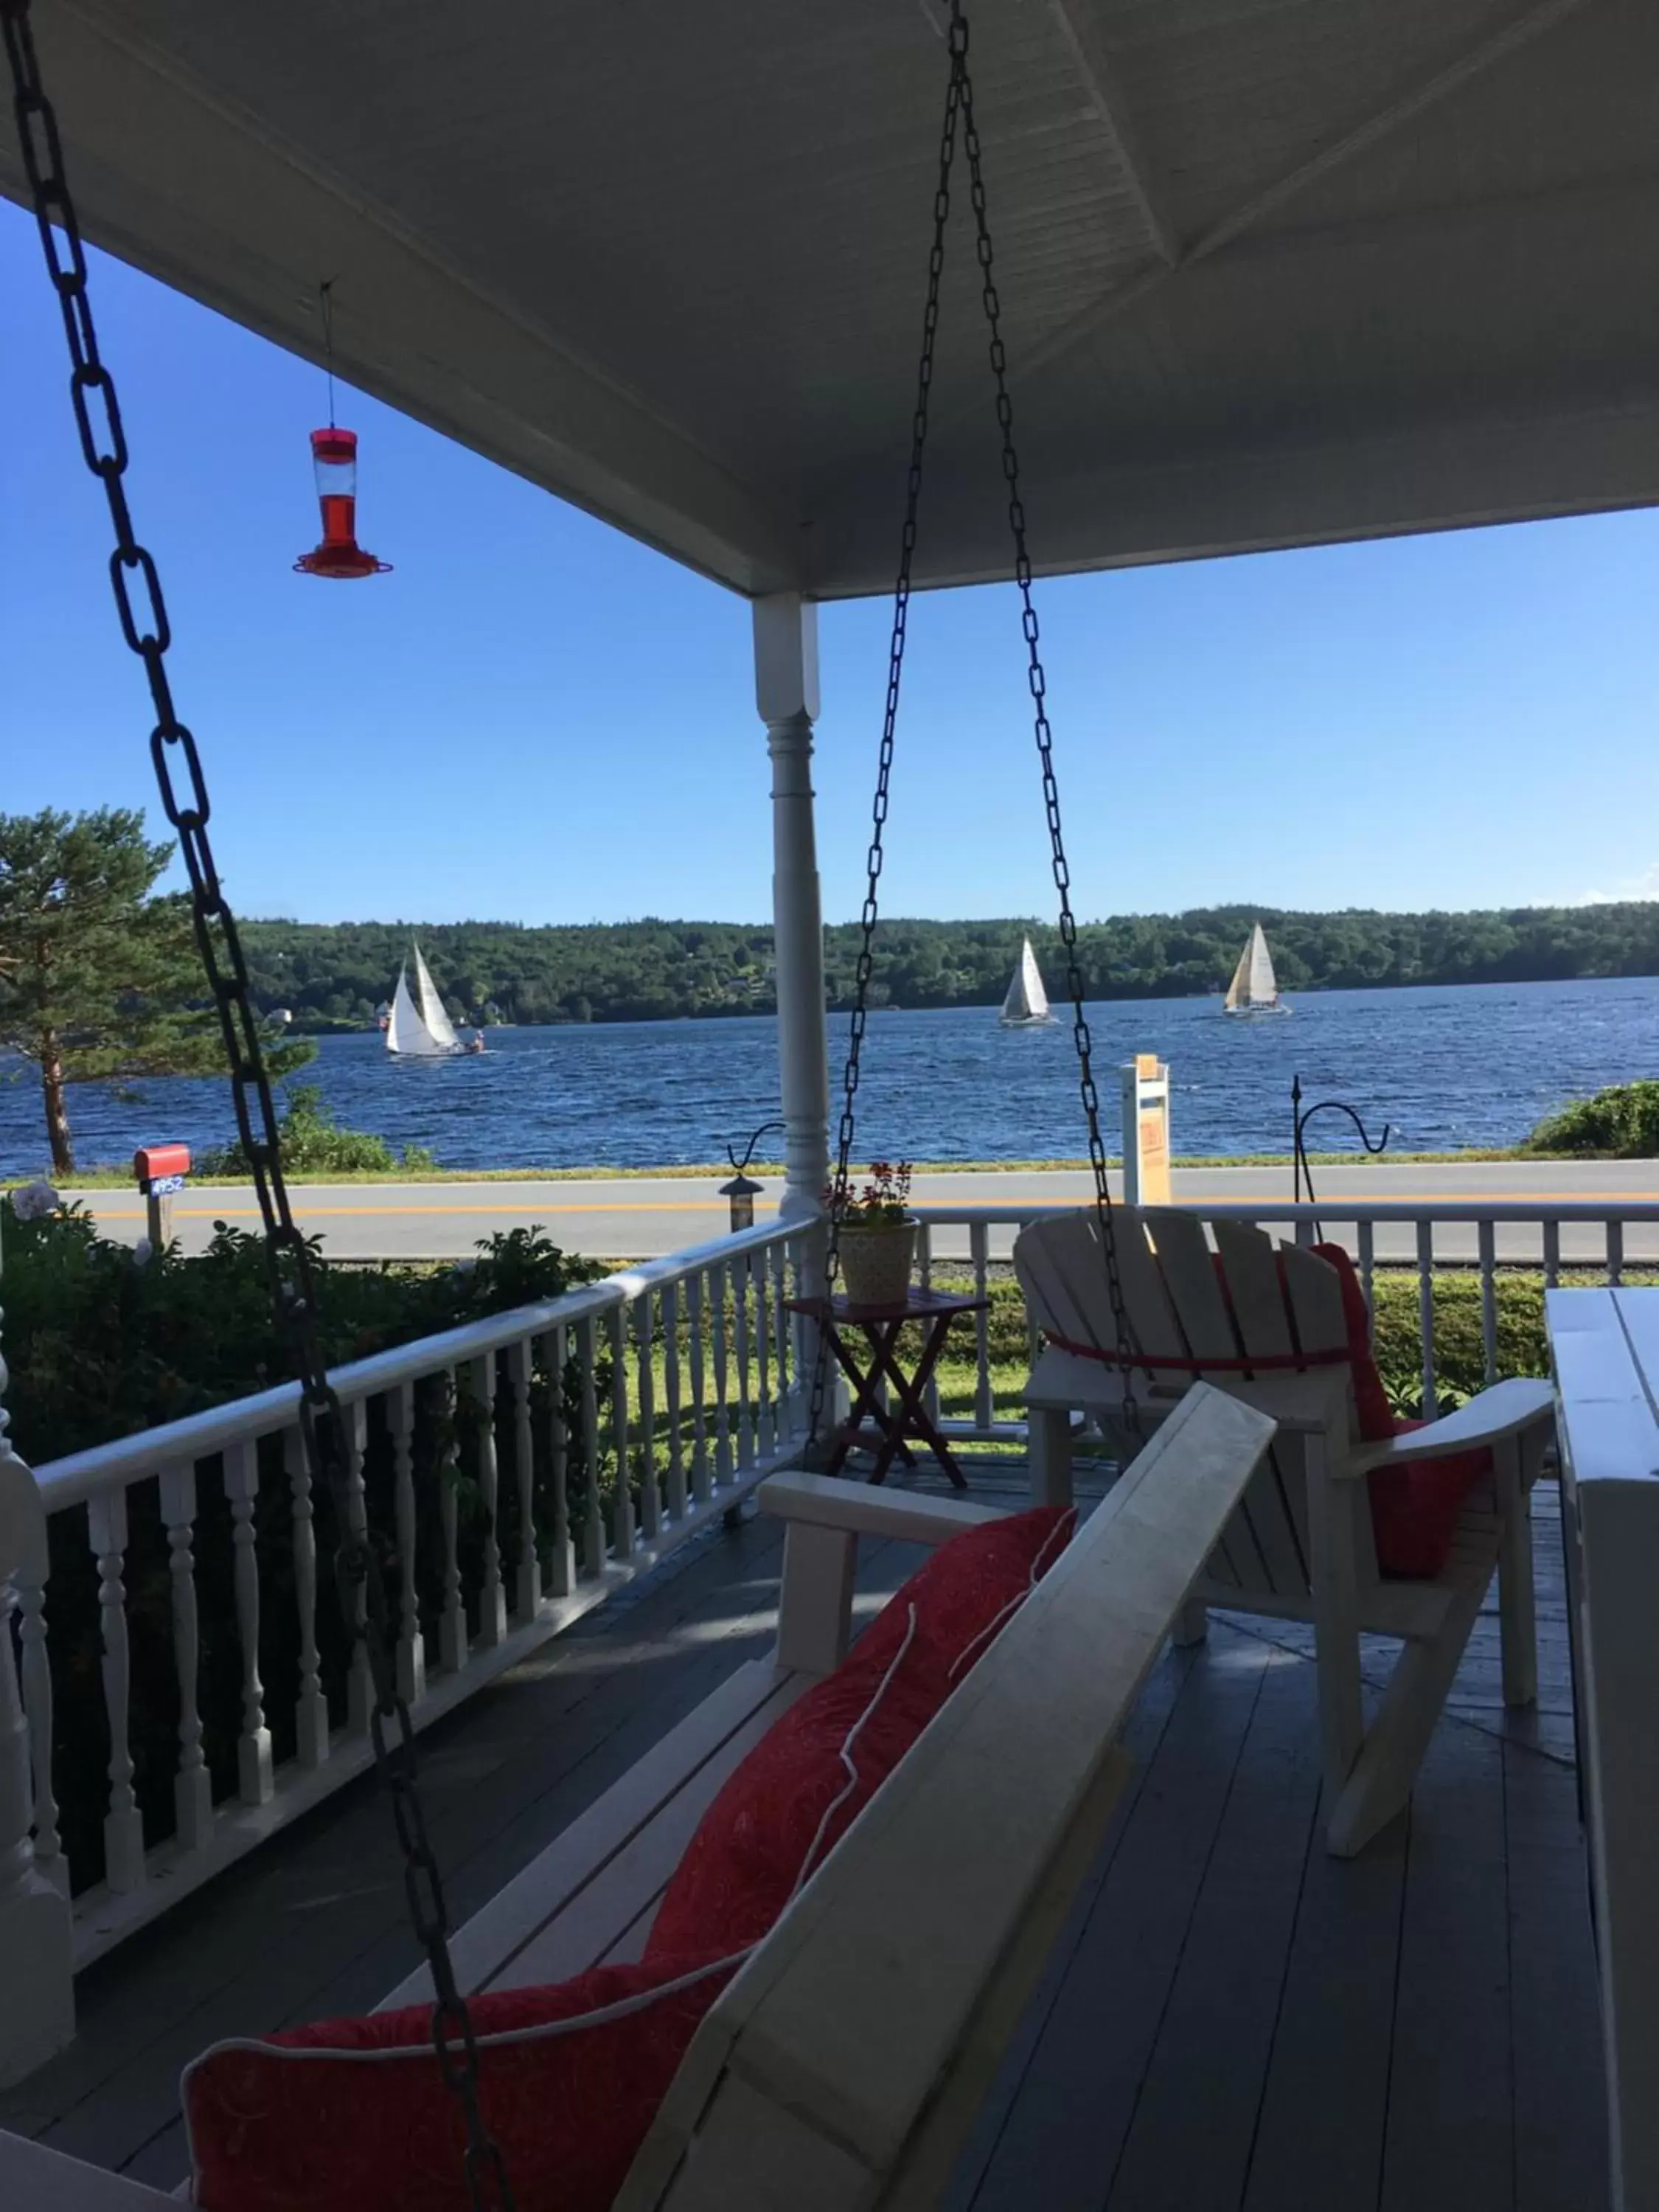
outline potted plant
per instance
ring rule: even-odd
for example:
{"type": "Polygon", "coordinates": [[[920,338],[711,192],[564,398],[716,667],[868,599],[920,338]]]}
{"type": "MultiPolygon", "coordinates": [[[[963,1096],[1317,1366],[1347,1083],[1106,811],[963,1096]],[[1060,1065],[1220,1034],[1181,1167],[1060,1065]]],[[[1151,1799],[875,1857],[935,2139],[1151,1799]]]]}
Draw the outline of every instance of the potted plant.
{"type": "Polygon", "coordinates": [[[856,1193],[849,1188],[840,1213],[839,1252],[843,1287],[849,1303],[857,1307],[890,1308],[902,1305],[908,1295],[919,1224],[908,1210],[912,1174],[910,1163],[874,1162],[864,1185],[856,1193]]]}

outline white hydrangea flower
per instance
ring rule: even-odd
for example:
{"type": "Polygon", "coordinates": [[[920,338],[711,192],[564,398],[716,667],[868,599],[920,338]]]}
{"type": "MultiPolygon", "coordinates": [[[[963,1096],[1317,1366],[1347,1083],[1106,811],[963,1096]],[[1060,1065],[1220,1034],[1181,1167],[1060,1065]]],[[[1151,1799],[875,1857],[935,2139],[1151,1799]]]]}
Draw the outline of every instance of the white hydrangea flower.
{"type": "Polygon", "coordinates": [[[39,1179],[30,1183],[15,1188],[9,1194],[12,1210],[16,1219],[21,1222],[30,1222],[42,1218],[58,1211],[62,1203],[59,1193],[45,1179],[39,1179]]]}

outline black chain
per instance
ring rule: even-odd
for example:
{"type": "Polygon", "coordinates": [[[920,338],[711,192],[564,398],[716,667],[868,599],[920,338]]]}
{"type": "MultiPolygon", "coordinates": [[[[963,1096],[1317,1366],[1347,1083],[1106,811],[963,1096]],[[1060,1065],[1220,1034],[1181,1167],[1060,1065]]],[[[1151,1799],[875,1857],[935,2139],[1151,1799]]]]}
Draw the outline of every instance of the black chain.
{"type": "MultiPolygon", "coordinates": [[[[1002,455],[1031,696],[1073,1023],[1099,1229],[1123,1385],[1121,1409],[1125,1426],[1133,1435],[1140,1426],[1132,1370],[1139,1350],[1129,1323],[1122,1290],[1098,1098],[1054,769],[1040,643],[1003,337],[968,58],[970,33],[962,0],[953,0],[948,37],[951,70],[946,99],[913,432],[865,899],[830,1216],[824,1293],[833,1291],[848,1189],[883,858],[883,842],[908,623],[953,166],[958,124],[967,158],[1002,455]]],[[[827,1340],[821,1332],[813,1378],[808,1435],[817,1437],[827,1382],[827,1340]]]]}
{"type": "Polygon", "coordinates": [[[995,412],[1001,435],[1001,463],[1008,495],[1007,512],[1014,550],[1014,577],[1022,602],[1022,628],[1028,650],[1028,674],[1059,911],[1059,931],[1065,953],[1075,1050],[1116,1348],[1123,1379],[1121,1407],[1124,1426],[1133,1435],[1139,1428],[1131,1355],[1138,1350],[1128,1321],[1121,1284],[1115,1224],[1084,989],[1046,701],[1046,677],[1041,654],[1011,398],[981,167],[981,153],[967,64],[969,28],[960,0],[952,0],[951,52],[959,60],[963,141],[968,161],[983,307],[988,329],[988,356],[995,386],[995,412]]]}
{"type": "Polygon", "coordinates": [[[431,2033],[441,2076],[462,2106],[467,2136],[465,2170],[472,2212],[514,2212],[501,2154],[481,2116],[477,2039],[448,1955],[448,1914],[417,1791],[415,1735],[408,1708],[398,1688],[387,1605],[379,1557],[369,1539],[345,1419],[320,1352],[312,1254],[293,1217],[283,1172],[277,1124],[240,933],[220,882],[208,834],[210,807],[195,738],[177,716],[165,662],[172,636],[155,559],[136,537],[123,481],[129,458],[114,381],[100,357],[87,287],[85,250],[65,177],[57,118],[41,82],[27,0],[0,0],[0,24],[11,73],[20,147],[48,269],[59,301],[73,368],[70,389],[84,459],[104,488],[117,541],[108,565],[124,637],[143,663],[155,716],[149,747],[164,809],[176,831],[190,882],[194,932],[224,1038],[238,1131],[260,1204],[276,1312],[301,1385],[300,1422],[307,1473],[313,1485],[326,1485],[337,1524],[336,1580],[349,1634],[365,1648],[374,1692],[369,1725],[376,1767],[392,1803],[411,1923],[426,1954],[435,1991],[431,2033]],[[181,764],[187,787],[182,798],[173,776],[181,764]],[[142,609],[133,606],[133,581],[142,584],[142,609]]]}
{"type": "MultiPolygon", "coordinates": [[[[891,769],[901,690],[929,411],[950,203],[950,187],[963,85],[954,45],[942,127],[921,343],[912,424],[912,439],[890,647],[889,666],[863,908],[834,1178],[830,1198],[829,1239],[824,1271],[824,1296],[832,1296],[839,1263],[841,1232],[848,1197],[862,1048],[866,1030],[891,769]]],[[[808,1442],[817,1438],[827,1388],[829,1342],[826,1330],[818,1330],[808,1421],[808,1442]]]]}

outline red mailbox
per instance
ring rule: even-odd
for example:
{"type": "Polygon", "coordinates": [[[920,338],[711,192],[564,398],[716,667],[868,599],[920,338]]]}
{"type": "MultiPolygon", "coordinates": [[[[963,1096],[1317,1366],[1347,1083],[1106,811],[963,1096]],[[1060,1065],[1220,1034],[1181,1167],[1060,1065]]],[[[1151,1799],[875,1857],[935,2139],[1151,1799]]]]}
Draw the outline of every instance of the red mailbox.
{"type": "Polygon", "coordinates": [[[191,1164],[189,1148],[182,1144],[173,1143],[142,1147],[135,1152],[133,1162],[135,1174],[142,1188],[147,1189],[161,1179],[188,1175],[191,1164]]]}

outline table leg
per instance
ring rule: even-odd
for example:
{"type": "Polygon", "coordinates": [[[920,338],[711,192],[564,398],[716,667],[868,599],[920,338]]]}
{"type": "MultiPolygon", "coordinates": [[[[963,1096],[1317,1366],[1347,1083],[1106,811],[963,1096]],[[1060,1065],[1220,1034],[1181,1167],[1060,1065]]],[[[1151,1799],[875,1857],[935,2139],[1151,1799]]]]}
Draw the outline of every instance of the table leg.
{"type": "Polygon", "coordinates": [[[914,1436],[924,1443],[955,1487],[964,1491],[968,1486],[945,1439],[928,1416],[924,1401],[925,1391],[947,1339],[951,1316],[947,1315],[934,1320],[923,1354],[912,1376],[907,1380],[891,1353],[896,1330],[877,1354],[882,1369],[900,1394],[898,1424],[901,1435],[914,1436]]]}

